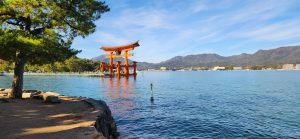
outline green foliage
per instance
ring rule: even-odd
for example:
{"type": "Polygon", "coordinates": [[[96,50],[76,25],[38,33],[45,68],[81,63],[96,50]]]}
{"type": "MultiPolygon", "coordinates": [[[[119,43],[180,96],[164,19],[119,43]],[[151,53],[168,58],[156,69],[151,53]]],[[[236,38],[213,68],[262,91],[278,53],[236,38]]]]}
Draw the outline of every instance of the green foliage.
{"type": "Polygon", "coordinates": [[[66,66],[65,70],[66,68],[68,71],[75,72],[92,71],[96,71],[99,64],[90,60],[84,59],[80,59],[72,57],[72,58],[69,59],[64,62],[64,63],[66,66]]]}
{"type": "Polygon", "coordinates": [[[22,52],[23,55],[26,61],[30,63],[35,64],[49,63],[55,61],[61,61],[78,53],[79,51],[70,48],[70,44],[67,44],[59,43],[59,39],[55,34],[51,34],[39,37],[33,37],[35,36],[29,34],[25,35],[22,34],[22,32],[16,31],[10,31],[6,29],[4,30],[0,30],[0,41],[3,45],[0,45],[0,58],[4,59],[5,60],[14,61],[16,56],[16,52],[18,51],[22,52]]]}
{"type": "Polygon", "coordinates": [[[228,70],[233,70],[234,66],[226,66],[225,69],[228,70]]]}
{"type": "Polygon", "coordinates": [[[14,66],[12,62],[2,62],[4,63],[0,63],[0,72],[1,72],[3,71],[8,72],[12,70],[14,66]]]}
{"type": "Polygon", "coordinates": [[[25,67],[25,71],[30,72],[88,72],[86,71],[90,72],[97,71],[99,66],[99,63],[91,61],[91,60],[84,59],[80,59],[75,57],[71,57],[71,58],[66,60],[62,62],[57,62],[49,64],[39,65],[26,65],[25,67]]]}
{"type": "Polygon", "coordinates": [[[255,65],[257,66],[251,66],[250,69],[253,70],[262,70],[263,67],[261,66],[255,65]]]}
{"type": "Polygon", "coordinates": [[[63,61],[68,58],[77,54],[79,51],[70,48],[72,42],[74,37],[79,36],[84,37],[95,31],[95,26],[94,21],[100,18],[103,13],[110,10],[104,2],[93,0],[17,0],[1,0],[0,3],[0,58],[9,61],[15,61],[16,52],[20,52],[25,61],[34,64],[41,64],[59,61],[63,61]]]}
{"type": "MultiPolygon", "coordinates": [[[[25,71],[28,72],[93,72],[99,70],[99,63],[91,60],[86,59],[82,59],[74,57],[72,57],[62,62],[58,62],[47,64],[40,65],[36,64],[29,64],[25,66],[25,71]]],[[[9,72],[13,71],[14,66],[13,62],[6,61],[2,64],[0,64],[0,72],[2,71],[9,72]]]]}
{"type": "Polygon", "coordinates": [[[261,64],[259,65],[251,65],[243,66],[244,69],[259,70],[271,68],[272,69],[282,69],[282,64],[261,64]]]}
{"type": "MultiPolygon", "coordinates": [[[[12,92],[7,96],[14,98],[22,98],[23,78],[24,67],[26,63],[35,64],[44,64],[62,61],[75,55],[80,52],[71,48],[70,47],[74,37],[80,36],[84,37],[95,31],[96,26],[93,22],[100,18],[102,13],[107,12],[109,9],[104,3],[96,0],[0,0],[0,59],[3,59],[7,61],[12,61],[15,63],[14,74],[14,78],[12,84],[12,92]]],[[[51,70],[55,70],[53,66],[49,65],[51,70]]]]}

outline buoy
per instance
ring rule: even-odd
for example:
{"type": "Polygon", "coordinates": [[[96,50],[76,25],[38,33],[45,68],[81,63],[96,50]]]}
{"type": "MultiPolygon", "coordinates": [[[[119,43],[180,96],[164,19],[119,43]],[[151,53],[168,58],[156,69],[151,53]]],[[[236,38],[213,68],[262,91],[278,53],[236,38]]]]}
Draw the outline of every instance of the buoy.
{"type": "Polygon", "coordinates": [[[150,99],[151,102],[154,102],[154,98],[152,96],[150,99]]]}
{"type": "Polygon", "coordinates": [[[150,101],[153,102],[154,101],[153,92],[153,84],[151,82],[150,86],[151,90],[151,96],[150,101]]]}

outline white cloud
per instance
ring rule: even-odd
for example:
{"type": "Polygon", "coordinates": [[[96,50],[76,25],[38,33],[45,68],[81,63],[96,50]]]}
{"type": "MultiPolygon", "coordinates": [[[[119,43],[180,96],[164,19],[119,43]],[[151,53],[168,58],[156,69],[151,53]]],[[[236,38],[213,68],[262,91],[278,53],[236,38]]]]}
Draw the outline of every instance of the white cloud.
{"type": "Polygon", "coordinates": [[[290,39],[300,37],[300,28],[298,28],[296,27],[300,25],[300,20],[294,20],[290,21],[287,21],[283,22],[275,23],[271,25],[267,25],[262,27],[248,32],[242,33],[241,32],[241,37],[246,37],[253,38],[258,40],[275,41],[290,39]]]}
{"type": "Polygon", "coordinates": [[[114,27],[124,28],[131,27],[139,27],[147,29],[168,29],[172,28],[172,24],[170,22],[170,16],[167,12],[163,10],[153,9],[148,9],[141,7],[143,8],[133,9],[127,9],[123,11],[122,12],[120,16],[113,22],[111,23],[115,26],[114,27]]]}
{"type": "Polygon", "coordinates": [[[98,32],[97,34],[96,32],[95,42],[97,42],[101,44],[102,45],[118,45],[129,43],[129,41],[123,37],[115,35],[110,33],[102,32],[98,32]]]}
{"type": "Polygon", "coordinates": [[[256,22],[255,23],[263,22],[270,19],[280,16],[286,12],[284,11],[287,11],[293,3],[289,2],[269,0],[262,0],[264,1],[259,1],[247,4],[243,6],[236,10],[237,11],[231,14],[233,16],[229,19],[234,23],[256,22]]]}
{"type": "MultiPolygon", "coordinates": [[[[236,9],[231,10],[226,12],[218,13],[214,14],[208,18],[205,22],[201,21],[195,24],[192,31],[188,33],[192,37],[201,41],[206,39],[206,42],[216,42],[235,38],[238,39],[242,37],[252,37],[260,40],[271,41],[288,39],[292,38],[299,37],[299,27],[297,27],[299,23],[298,19],[290,19],[283,23],[277,23],[280,22],[273,19],[279,17],[280,17],[286,14],[286,11],[294,4],[291,2],[265,1],[258,1],[260,2],[251,3],[236,9]],[[271,22],[270,20],[275,20],[271,22]]],[[[185,31],[181,31],[185,34],[185,31]]]]}
{"type": "Polygon", "coordinates": [[[193,3],[192,3],[191,7],[190,7],[193,12],[198,12],[208,9],[207,5],[203,3],[205,2],[199,0],[197,1],[193,3]]]}

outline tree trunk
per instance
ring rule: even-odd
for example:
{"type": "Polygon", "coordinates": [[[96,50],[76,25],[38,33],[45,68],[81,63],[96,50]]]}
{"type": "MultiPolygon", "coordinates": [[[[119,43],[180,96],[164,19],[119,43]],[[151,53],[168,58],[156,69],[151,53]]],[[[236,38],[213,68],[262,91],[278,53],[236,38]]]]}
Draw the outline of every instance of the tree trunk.
{"type": "Polygon", "coordinates": [[[16,54],[16,58],[14,70],[14,76],[12,84],[12,90],[10,94],[9,95],[10,97],[15,98],[20,98],[21,100],[22,96],[23,82],[23,75],[24,71],[25,61],[23,54],[19,51],[17,51],[16,54]]]}

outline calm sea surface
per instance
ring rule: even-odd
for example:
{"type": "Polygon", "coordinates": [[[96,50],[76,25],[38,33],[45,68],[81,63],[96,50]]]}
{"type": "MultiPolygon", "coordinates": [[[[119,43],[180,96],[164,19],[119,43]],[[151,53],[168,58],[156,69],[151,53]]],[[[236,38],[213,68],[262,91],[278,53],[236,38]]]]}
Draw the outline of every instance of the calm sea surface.
{"type": "MultiPolygon", "coordinates": [[[[117,123],[120,134],[120,138],[194,138],[300,138],[300,71],[210,71],[198,72],[195,71],[191,72],[139,72],[136,81],[132,78],[127,79],[123,78],[119,80],[115,79],[75,76],[26,76],[25,79],[24,89],[31,89],[56,91],[62,94],[76,96],[85,96],[105,100],[111,108],[114,117],[117,123]],[[154,103],[150,103],[150,83],[154,83],[154,103]]],[[[0,87],[10,87],[12,77],[0,76],[0,87]]]]}

